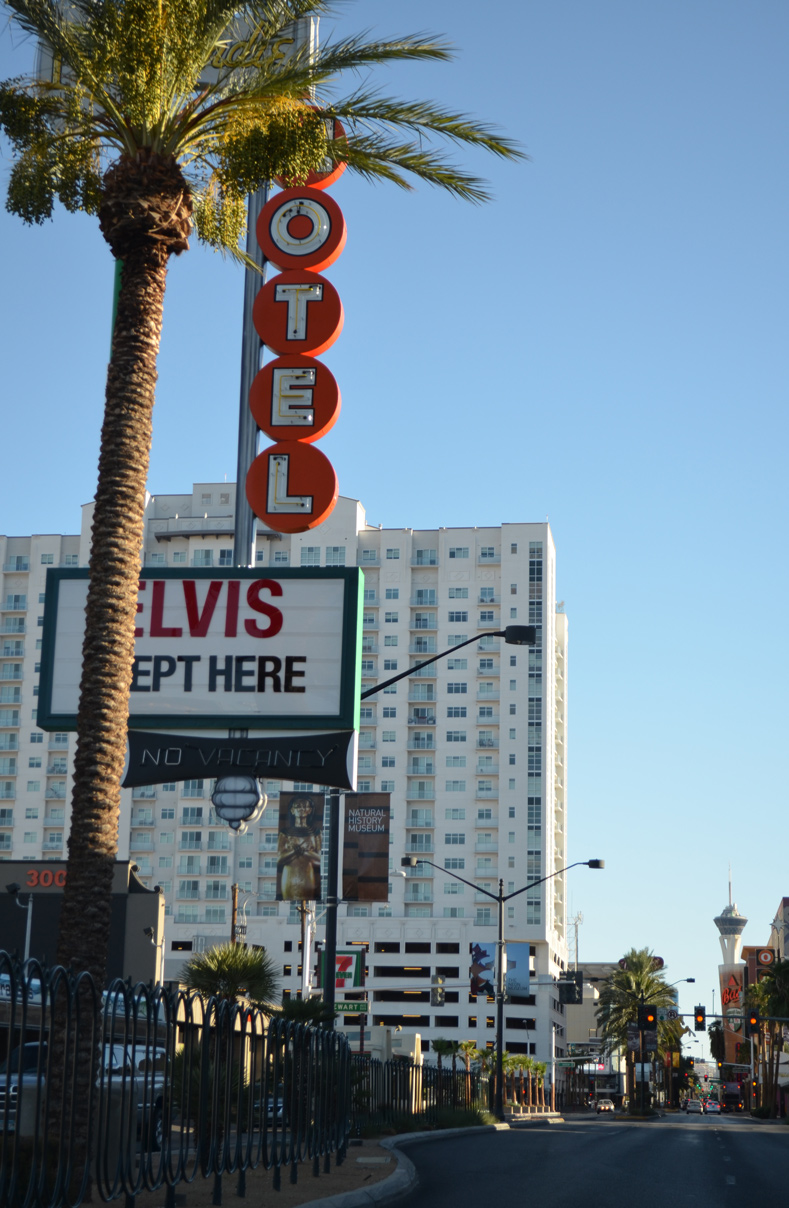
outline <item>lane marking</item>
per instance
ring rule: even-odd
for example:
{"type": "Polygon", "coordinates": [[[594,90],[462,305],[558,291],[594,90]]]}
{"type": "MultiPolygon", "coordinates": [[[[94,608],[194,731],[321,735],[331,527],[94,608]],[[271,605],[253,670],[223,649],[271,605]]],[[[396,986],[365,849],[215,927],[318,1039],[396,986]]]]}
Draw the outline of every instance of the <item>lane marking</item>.
{"type": "Polygon", "coordinates": [[[726,1175],[726,1181],[727,1185],[736,1185],[736,1177],[732,1175],[726,1175]]]}

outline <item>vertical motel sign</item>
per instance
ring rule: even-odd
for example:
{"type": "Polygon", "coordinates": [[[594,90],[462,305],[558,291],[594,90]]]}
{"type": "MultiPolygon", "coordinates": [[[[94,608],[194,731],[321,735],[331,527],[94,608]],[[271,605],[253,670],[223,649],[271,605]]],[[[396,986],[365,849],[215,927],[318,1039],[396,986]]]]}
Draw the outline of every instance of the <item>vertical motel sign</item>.
{"type": "MultiPolygon", "coordinates": [[[[341,405],[339,388],[332,374],[317,357],[333,345],[342,330],[344,314],[337,290],[321,273],[338,259],[346,243],[346,227],[339,205],[323,191],[338,178],[345,165],[327,164],[326,172],[312,173],[304,186],[285,189],[269,201],[260,214],[255,232],[266,258],[281,272],[261,288],[253,306],[253,323],[263,343],[277,355],[258,372],[250,391],[250,409],[259,428],[275,443],[256,456],[246,478],[246,495],[254,514],[275,532],[300,533],[320,525],[334,509],[338,494],[338,480],[329,459],[313,446],[335,424],[341,405]]],[[[335,123],[332,138],[344,137],[339,123],[335,123]]]]}

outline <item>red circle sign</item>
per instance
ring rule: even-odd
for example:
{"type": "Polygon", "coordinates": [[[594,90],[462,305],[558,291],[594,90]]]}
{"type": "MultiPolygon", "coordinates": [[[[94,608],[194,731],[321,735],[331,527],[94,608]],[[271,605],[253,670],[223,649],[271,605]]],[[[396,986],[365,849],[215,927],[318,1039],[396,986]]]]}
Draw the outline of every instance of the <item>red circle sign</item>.
{"type": "Polygon", "coordinates": [[[310,443],[317,440],[333,427],[339,415],[341,402],[339,388],[333,374],[319,361],[312,358],[290,355],[270,362],[264,366],[256,376],[250,390],[249,405],[258,427],[274,441],[295,440],[310,443]]]}
{"type": "MultiPolygon", "coordinates": [[[[309,187],[322,190],[327,188],[336,182],[348,166],[345,161],[335,162],[331,157],[327,157],[325,170],[316,172],[310,172],[304,183],[309,187]]],[[[341,122],[335,118],[326,118],[325,123],[328,141],[337,144],[346,139],[346,132],[341,122]]],[[[282,187],[288,187],[289,183],[282,178],[276,177],[276,183],[282,187]]]]}
{"type": "Polygon", "coordinates": [[[246,491],[247,499],[255,515],[274,531],[290,533],[304,532],[321,524],[333,510],[338,496],[338,480],[329,459],[312,445],[298,441],[286,441],[274,445],[265,450],[253,461],[246,478],[246,491]]]}
{"type": "Polygon", "coordinates": [[[315,272],[302,270],[284,272],[273,278],[260,289],[253,305],[253,323],[263,342],[277,354],[316,355],[328,349],[337,339],[342,329],[344,318],[343,307],[336,289],[329,281],[315,272]]]}
{"type": "Polygon", "coordinates": [[[267,259],[281,270],[306,268],[321,271],[336,261],[345,246],[347,230],[341,210],[333,198],[318,190],[303,187],[285,190],[270,200],[260,213],[256,226],[257,239],[267,259]]]}

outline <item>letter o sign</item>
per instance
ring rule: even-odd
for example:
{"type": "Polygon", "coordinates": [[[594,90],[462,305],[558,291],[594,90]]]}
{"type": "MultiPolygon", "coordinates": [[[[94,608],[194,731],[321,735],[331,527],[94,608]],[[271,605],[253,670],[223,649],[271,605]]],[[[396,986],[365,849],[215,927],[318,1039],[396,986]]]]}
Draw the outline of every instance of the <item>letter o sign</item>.
{"type": "Polygon", "coordinates": [[[285,190],[270,200],[262,210],[256,225],[257,239],[267,259],[281,270],[305,268],[319,272],[333,264],[342,252],[347,238],[347,228],[339,206],[331,197],[319,190],[304,187],[285,190]]]}

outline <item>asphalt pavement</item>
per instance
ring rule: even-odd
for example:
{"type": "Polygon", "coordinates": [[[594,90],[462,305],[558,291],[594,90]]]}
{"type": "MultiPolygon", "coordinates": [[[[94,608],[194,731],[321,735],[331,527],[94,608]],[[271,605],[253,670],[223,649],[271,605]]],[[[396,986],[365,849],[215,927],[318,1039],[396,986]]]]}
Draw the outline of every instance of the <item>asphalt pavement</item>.
{"type": "Polygon", "coordinates": [[[730,1116],[688,1117],[683,1114],[634,1123],[620,1117],[565,1116],[565,1122],[548,1126],[480,1133],[408,1145],[406,1137],[397,1140],[417,1170],[418,1188],[400,1202],[408,1208],[448,1208],[535,1203],[555,1208],[735,1208],[757,1203],[783,1204],[788,1202],[786,1165],[789,1154],[789,1127],[782,1124],[764,1124],[730,1116]]]}

